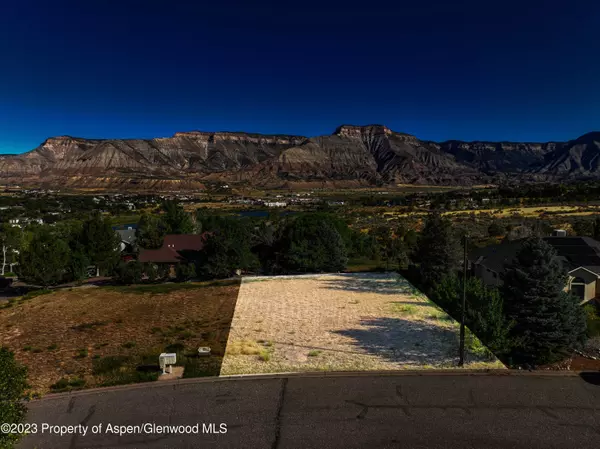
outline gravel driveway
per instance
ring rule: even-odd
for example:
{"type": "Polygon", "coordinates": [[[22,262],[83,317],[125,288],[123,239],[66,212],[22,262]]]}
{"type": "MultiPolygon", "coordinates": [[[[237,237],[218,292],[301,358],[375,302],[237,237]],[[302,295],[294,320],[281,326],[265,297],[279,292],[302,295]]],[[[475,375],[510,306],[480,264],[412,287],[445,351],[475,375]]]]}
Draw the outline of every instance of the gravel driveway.
{"type": "MultiPolygon", "coordinates": [[[[457,362],[459,325],[403,278],[395,273],[351,273],[280,277],[249,277],[242,280],[226,351],[220,375],[278,372],[406,369],[427,368],[453,368],[457,362]]],[[[480,347],[478,351],[467,354],[467,368],[504,368],[502,364],[480,347]]],[[[476,345],[467,345],[475,350],[476,345]]]]}

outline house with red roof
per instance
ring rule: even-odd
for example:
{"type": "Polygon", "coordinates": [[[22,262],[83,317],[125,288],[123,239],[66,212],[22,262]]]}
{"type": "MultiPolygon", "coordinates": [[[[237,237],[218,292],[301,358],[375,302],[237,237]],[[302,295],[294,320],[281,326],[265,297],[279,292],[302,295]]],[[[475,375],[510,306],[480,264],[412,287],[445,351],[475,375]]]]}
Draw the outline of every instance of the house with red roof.
{"type": "Polygon", "coordinates": [[[182,262],[188,262],[191,256],[202,250],[209,233],[204,233],[200,235],[192,234],[173,234],[165,236],[162,247],[157,249],[141,249],[138,257],[138,261],[144,263],[164,264],[175,265],[182,262]]]}

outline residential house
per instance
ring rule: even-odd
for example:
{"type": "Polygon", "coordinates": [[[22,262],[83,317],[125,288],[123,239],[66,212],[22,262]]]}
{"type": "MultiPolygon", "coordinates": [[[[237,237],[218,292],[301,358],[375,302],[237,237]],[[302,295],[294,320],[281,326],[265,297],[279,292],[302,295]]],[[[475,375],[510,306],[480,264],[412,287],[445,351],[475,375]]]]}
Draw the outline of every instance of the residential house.
{"type": "Polygon", "coordinates": [[[122,229],[114,231],[119,235],[120,241],[120,249],[121,253],[132,253],[134,249],[134,245],[136,241],[136,230],[131,227],[126,228],[128,229],[122,229]]]}
{"type": "Polygon", "coordinates": [[[149,263],[175,265],[183,262],[187,262],[203,249],[208,233],[204,233],[200,235],[188,234],[166,235],[164,239],[162,247],[157,249],[141,249],[138,258],[138,262],[149,263]]]}
{"type": "MultiPolygon", "coordinates": [[[[567,237],[559,235],[543,238],[557,251],[557,259],[567,270],[569,276],[565,290],[570,291],[577,296],[584,302],[595,300],[600,297],[600,242],[588,237],[567,237]]],[[[498,285],[502,284],[501,275],[504,270],[504,266],[513,260],[523,240],[519,240],[477,249],[468,254],[469,269],[487,285],[498,285]]]]}

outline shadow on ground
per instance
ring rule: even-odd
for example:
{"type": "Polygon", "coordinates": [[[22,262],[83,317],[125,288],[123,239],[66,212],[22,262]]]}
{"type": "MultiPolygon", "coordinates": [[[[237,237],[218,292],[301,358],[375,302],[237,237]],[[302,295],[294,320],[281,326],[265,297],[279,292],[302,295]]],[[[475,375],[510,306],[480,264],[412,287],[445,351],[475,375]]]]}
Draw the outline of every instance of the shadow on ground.
{"type": "Polygon", "coordinates": [[[419,295],[421,292],[405,279],[396,273],[386,273],[382,274],[376,273],[342,273],[335,275],[343,279],[337,279],[325,281],[326,286],[322,288],[355,292],[374,293],[396,295],[400,294],[413,295],[419,295]]]}
{"type": "Polygon", "coordinates": [[[600,386],[600,371],[595,371],[597,372],[584,372],[580,373],[580,375],[581,379],[588,383],[589,383],[596,386],[600,386]]]}
{"type": "Polygon", "coordinates": [[[458,355],[458,341],[456,332],[450,329],[423,322],[415,322],[399,318],[377,318],[360,321],[361,328],[345,329],[334,332],[336,333],[351,338],[356,346],[367,353],[383,357],[393,362],[401,364],[430,365],[445,365],[452,364],[458,355]]]}

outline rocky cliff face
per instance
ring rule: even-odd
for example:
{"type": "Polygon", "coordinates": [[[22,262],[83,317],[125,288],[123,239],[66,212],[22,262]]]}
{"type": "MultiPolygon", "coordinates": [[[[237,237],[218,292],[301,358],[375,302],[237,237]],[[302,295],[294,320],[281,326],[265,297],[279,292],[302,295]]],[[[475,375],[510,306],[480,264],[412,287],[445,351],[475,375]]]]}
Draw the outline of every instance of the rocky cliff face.
{"type": "Polygon", "coordinates": [[[265,135],[236,132],[180,132],[171,137],[146,140],[128,139],[93,140],[64,136],[48,139],[37,148],[25,154],[0,157],[0,179],[4,182],[50,182],[60,185],[126,186],[140,184],[158,189],[164,186],[199,188],[204,181],[219,180],[269,186],[289,182],[351,182],[365,185],[399,183],[444,184],[469,184],[490,181],[499,177],[556,180],[600,177],[600,133],[591,133],[569,142],[532,143],[447,141],[439,143],[421,140],[409,134],[395,132],[382,125],[355,126],[343,124],[331,135],[310,138],[290,135],[265,135]]]}

